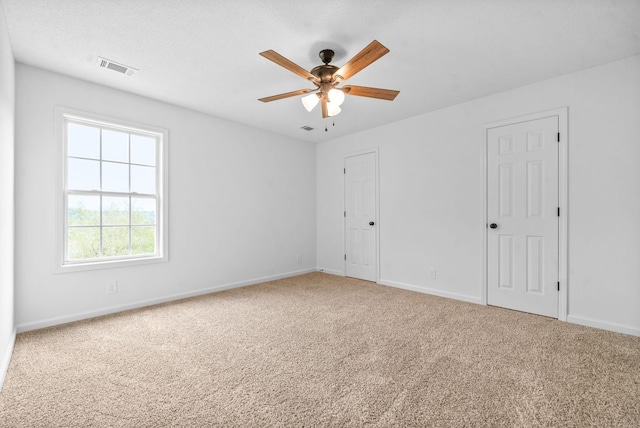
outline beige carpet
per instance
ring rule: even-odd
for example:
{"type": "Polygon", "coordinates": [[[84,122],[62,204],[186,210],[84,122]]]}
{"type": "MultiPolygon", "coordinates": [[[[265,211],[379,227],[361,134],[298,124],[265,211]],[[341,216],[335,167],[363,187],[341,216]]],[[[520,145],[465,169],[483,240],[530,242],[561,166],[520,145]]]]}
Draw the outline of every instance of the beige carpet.
{"type": "Polygon", "coordinates": [[[127,427],[290,426],[478,426],[640,427],[640,338],[578,326],[543,317],[455,301],[319,273],[315,273],[32,332],[19,335],[0,400],[0,427],[127,427]]]}

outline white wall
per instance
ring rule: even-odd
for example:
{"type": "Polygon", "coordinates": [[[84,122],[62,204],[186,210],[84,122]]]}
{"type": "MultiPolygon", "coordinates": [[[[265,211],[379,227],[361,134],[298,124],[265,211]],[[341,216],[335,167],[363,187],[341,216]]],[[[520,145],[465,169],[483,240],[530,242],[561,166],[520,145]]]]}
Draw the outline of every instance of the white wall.
{"type": "Polygon", "coordinates": [[[316,264],[315,217],[315,147],[310,143],[302,142],[167,104],[24,65],[18,64],[16,68],[16,324],[21,331],[166,299],[313,270],[316,264]],[[57,105],[169,129],[169,262],[128,268],[113,268],[96,271],[55,274],[55,211],[57,195],[53,185],[56,175],[55,159],[58,155],[54,129],[54,109],[57,105]],[[106,282],[118,280],[118,294],[106,295],[106,282]],[[303,258],[300,264],[295,261],[298,254],[303,258]]]}
{"type": "Polygon", "coordinates": [[[342,166],[344,154],[372,147],[379,147],[380,179],[380,282],[475,302],[481,302],[483,216],[482,163],[483,123],[569,106],[569,206],[568,321],[640,335],[640,55],[463,104],[317,145],[318,268],[337,273],[344,273],[343,208],[342,166]],[[437,267],[437,279],[428,279],[428,267],[437,267]]]}
{"type": "Polygon", "coordinates": [[[14,309],[14,154],[15,70],[14,59],[8,37],[3,10],[0,5],[0,389],[1,389],[12,351],[15,338],[14,309]]]}
{"type": "MultiPolygon", "coordinates": [[[[16,268],[16,325],[24,330],[162,300],[319,268],[336,273],[344,272],[342,165],[344,154],[372,147],[380,148],[380,281],[470,301],[480,301],[482,265],[482,127],[485,123],[565,106],[569,106],[569,321],[640,335],[640,152],[640,57],[634,57],[481,99],[314,146],[199,113],[19,64],[16,70],[16,268]],[[58,105],[170,129],[170,263],[54,275],[55,233],[55,167],[54,108],[58,105]],[[118,280],[119,293],[106,296],[106,281],[118,280]],[[428,279],[428,267],[437,267],[438,279],[428,279]],[[295,260],[297,253],[303,256],[300,265],[295,260]]],[[[1,139],[3,151],[11,139],[1,139]]]]}

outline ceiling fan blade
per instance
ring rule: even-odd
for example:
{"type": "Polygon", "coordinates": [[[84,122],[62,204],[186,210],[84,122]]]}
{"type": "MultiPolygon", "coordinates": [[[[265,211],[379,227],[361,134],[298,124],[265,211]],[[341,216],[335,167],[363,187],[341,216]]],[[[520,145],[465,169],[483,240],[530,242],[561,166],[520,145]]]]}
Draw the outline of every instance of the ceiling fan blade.
{"type": "Polygon", "coordinates": [[[322,116],[324,118],[325,118],[329,117],[328,112],[327,102],[325,97],[321,97],[322,116]]]}
{"type": "Polygon", "coordinates": [[[333,74],[334,78],[343,82],[389,52],[389,49],[388,49],[376,40],[374,40],[333,74]]]}
{"type": "Polygon", "coordinates": [[[318,78],[310,73],[306,70],[276,52],[272,50],[268,50],[260,53],[259,54],[264,57],[283,67],[297,75],[305,79],[309,80],[313,82],[319,82],[318,78]]]}
{"type": "Polygon", "coordinates": [[[381,99],[386,100],[393,101],[400,91],[394,90],[385,89],[368,87],[347,85],[341,88],[345,94],[359,96],[381,99]]]}
{"type": "Polygon", "coordinates": [[[310,89],[302,89],[304,90],[299,90],[281,94],[275,95],[272,96],[259,99],[259,101],[266,102],[264,103],[282,99],[291,97],[308,93],[314,91],[310,89]]]}

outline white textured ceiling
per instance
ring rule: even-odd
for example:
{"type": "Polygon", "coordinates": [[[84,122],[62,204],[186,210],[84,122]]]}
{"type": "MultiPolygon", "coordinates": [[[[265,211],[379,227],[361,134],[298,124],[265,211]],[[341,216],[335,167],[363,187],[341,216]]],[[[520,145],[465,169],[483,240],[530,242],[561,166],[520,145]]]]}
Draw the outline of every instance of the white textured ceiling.
{"type": "Polygon", "coordinates": [[[186,107],[292,137],[317,142],[356,132],[494,93],[634,55],[640,54],[640,0],[369,0],[365,1],[239,0],[0,0],[6,17],[12,47],[17,61],[186,107]],[[257,54],[271,48],[308,70],[321,63],[317,55],[322,48],[335,49],[334,64],[340,66],[375,38],[390,49],[389,53],[347,81],[351,84],[401,90],[394,102],[348,96],[340,115],[324,121],[318,108],[308,114],[297,97],[264,104],[258,98],[314,86],[257,54]],[[141,70],[131,79],[95,65],[98,55],[141,70]],[[310,132],[299,130],[304,124],[317,129],[310,132]]]}

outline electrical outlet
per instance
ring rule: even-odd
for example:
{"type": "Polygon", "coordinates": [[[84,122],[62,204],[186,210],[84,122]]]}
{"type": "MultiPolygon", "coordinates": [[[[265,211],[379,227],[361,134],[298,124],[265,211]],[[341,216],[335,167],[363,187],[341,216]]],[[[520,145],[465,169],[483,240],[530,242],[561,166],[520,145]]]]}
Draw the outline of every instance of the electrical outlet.
{"type": "Polygon", "coordinates": [[[296,259],[297,263],[301,263],[301,256],[302,255],[298,254],[296,259]]]}
{"type": "Polygon", "coordinates": [[[117,292],[117,281],[111,281],[107,283],[107,287],[106,292],[108,294],[116,294],[117,292]]]}
{"type": "Polygon", "coordinates": [[[431,279],[436,279],[436,269],[432,267],[430,268],[429,269],[429,275],[431,279]]]}

